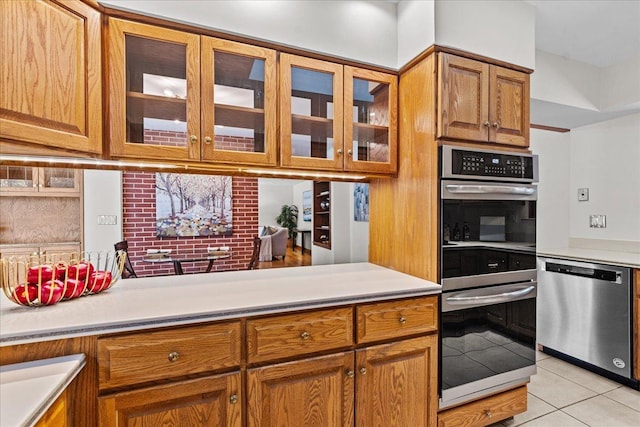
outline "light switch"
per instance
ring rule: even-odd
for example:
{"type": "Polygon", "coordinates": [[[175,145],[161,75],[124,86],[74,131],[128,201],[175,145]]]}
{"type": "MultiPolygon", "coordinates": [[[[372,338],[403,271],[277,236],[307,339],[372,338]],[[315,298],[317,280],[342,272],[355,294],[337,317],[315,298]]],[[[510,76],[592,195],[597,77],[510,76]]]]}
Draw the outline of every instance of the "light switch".
{"type": "Polygon", "coordinates": [[[590,227],[593,228],[606,228],[606,215],[590,215],[590,227]]]}
{"type": "Polygon", "coordinates": [[[117,215],[99,215],[98,218],[98,225],[116,225],[117,223],[117,215]]]}
{"type": "Polygon", "coordinates": [[[587,188],[579,188],[578,191],[578,201],[588,201],[589,199],[589,189],[587,188]]]}

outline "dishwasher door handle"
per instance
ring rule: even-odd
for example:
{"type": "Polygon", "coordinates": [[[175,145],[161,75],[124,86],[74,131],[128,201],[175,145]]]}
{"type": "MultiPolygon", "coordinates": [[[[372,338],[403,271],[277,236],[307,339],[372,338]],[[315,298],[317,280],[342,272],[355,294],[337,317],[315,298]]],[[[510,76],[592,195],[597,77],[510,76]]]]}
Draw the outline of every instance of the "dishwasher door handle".
{"type": "Polygon", "coordinates": [[[622,272],[600,268],[595,268],[588,266],[570,265],[551,262],[547,261],[545,264],[545,271],[552,273],[588,278],[596,280],[606,281],[617,284],[622,284],[622,272]]]}

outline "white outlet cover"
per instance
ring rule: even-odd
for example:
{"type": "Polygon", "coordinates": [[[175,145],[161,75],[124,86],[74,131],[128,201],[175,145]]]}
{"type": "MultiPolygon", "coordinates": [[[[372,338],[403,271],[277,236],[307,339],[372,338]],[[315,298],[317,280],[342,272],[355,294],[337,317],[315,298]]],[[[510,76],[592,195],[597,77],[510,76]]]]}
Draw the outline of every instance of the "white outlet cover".
{"type": "Polygon", "coordinates": [[[589,189],[587,188],[579,188],[578,191],[578,201],[588,201],[589,199],[589,189]]]}

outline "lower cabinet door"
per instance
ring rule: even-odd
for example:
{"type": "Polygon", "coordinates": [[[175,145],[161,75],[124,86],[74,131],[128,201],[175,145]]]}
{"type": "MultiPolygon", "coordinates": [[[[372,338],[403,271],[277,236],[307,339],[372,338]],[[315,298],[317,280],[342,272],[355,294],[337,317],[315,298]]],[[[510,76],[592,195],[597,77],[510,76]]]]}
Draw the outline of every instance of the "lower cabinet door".
{"type": "Polygon", "coordinates": [[[247,398],[248,404],[247,417],[248,427],[320,427],[353,426],[354,379],[353,362],[353,351],[333,355],[317,357],[251,369],[247,373],[247,398]]]}
{"type": "Polygon", "coordinates": [[[241,373],[233,373],[177,382],[116,393],[99,398],[99,408],[100,426],[106,427],[160,426],[189,427],[207,426],[239,427],[243,425],[242,420],[241,373]]]}
{"type": "Polygon", "coordinates": [[[410,427],[435,426],[437,419],[438,394],[437,385],[437,335],[433,335],[374,346],[356,350],[356,409],[355,418],[357,427],[383,426],[388,427],[410,427]]]}

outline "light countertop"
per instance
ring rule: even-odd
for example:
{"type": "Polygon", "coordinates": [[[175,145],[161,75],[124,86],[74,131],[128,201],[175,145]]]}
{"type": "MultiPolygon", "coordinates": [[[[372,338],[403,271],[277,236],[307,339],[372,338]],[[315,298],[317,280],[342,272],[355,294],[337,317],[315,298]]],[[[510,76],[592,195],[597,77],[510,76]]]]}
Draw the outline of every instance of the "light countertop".
{"type": "Polygon", "coordinates": [[[640,269],[640,253],[615,251],[608,250],[581,248],[575,248],[570,247],[566,248],[561,248],[543,249],[537,250],[537,256],[553,257],[578,261],[587,261],[613,265],[640,269]]]}
{"type": "Polygon", "coordinates": [[[4,296],[0,297],[0,346],[73,337],[177,325],[312,308],[440,293],[441,285],[368,263],[355,263],[273,269],[155,277],[120,280],[109,290],[99,294],[59,303],[53,306],[25,307],[14,304],[4,296]]]}
{"type": "Polygon", "coordinates": [[[83,353],[74,355],[2,366],[0,368],[0,426],[32,426],[42,417],[53,403],[83,368],[85,364],[85,357],[83,353]]]}

